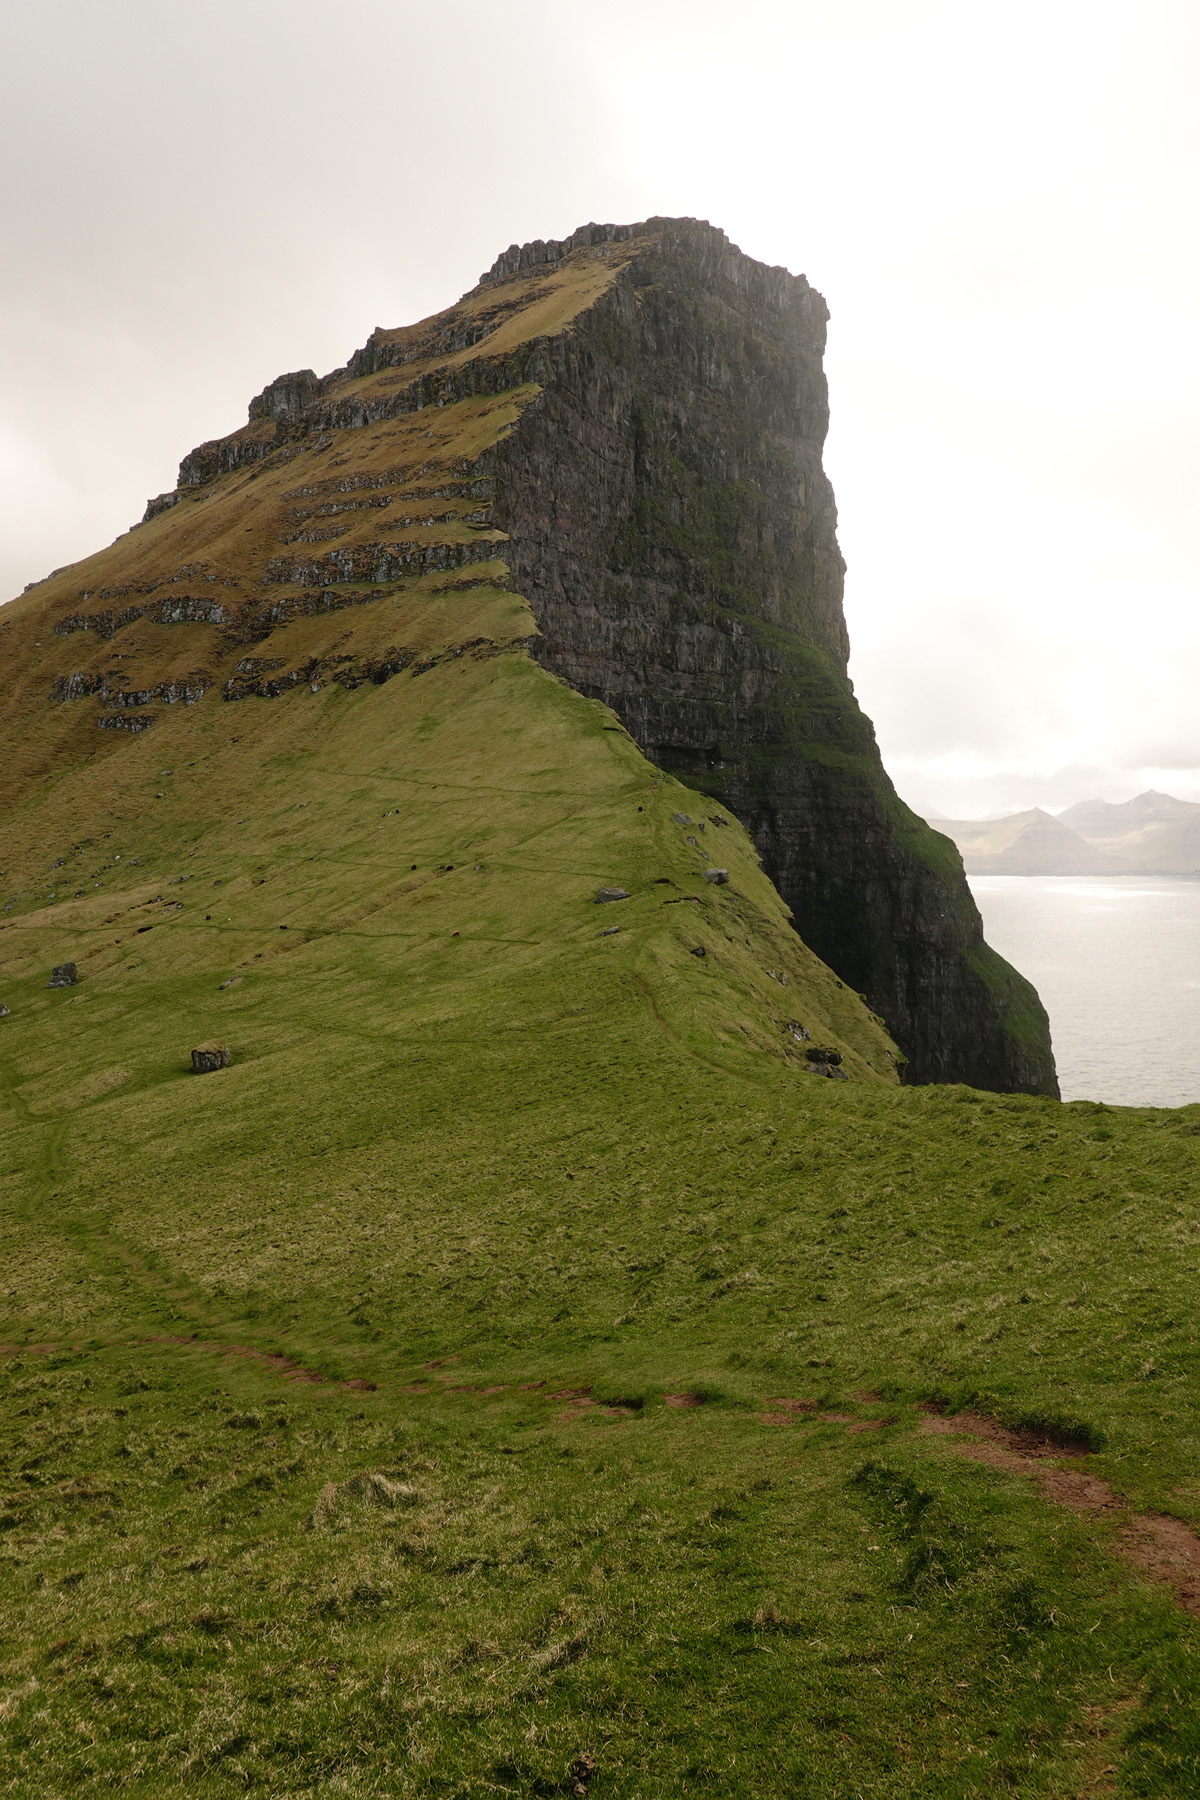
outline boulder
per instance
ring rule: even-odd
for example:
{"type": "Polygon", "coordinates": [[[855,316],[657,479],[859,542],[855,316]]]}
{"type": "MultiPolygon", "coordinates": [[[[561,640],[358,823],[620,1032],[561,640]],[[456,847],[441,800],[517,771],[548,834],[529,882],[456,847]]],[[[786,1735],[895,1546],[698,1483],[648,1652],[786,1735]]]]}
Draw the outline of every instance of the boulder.
{"type": "Polygon", "coordinates": [[[598,890],[595,897],[595,904],[602,904],[624,900],[629,897],[628,891],[622,888],[613,886],[605,886],[598,890]]]}
{"type": "Polygon", "coordinates": [[[53,967],[48,986],[52,988],[70,987],[75,985],[78,979],[77,968],[74,962],[69,962],[53,967]]]}
{"type": "Polygon", "coordinates": [[[195,1073],[211,1072],[228,1066],[232,1058],[228,1046],[215,1041],[210,1041],[193,1049],[191,1053],[192,1069],[195,1073]]]}
{"type": "Polygon", "coordinates": [[[705,880],[717,885],[723,885],[729,883],[729,873],[727,869],[716,868],[703,871],[703,876],[705,880]]]}

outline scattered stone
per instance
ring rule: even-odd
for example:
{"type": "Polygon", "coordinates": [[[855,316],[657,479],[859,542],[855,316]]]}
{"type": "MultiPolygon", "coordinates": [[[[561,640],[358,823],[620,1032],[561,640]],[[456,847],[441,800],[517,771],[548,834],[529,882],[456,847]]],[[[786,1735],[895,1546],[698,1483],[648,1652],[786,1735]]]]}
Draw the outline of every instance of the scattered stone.
{"type": "Polygon", "coordinates": [[[728,825],[729,821],[721,815],[709,815],[709,822],[719,827],[728,825]]]}
{"type": "Polygon", "coordinates": [[[705,958],[707,953],[706,947],[702,946],[693,947],[690,953],[695,956],[701,958],[705,958]]]}
{"type": "Polygon", "coordinates": [[[241,975],[236,975],[219,984],[218,991],[222,991],[240,983],[244,979],[241,975]]]}
{"type": "Polygon", "coordinates": [[[588,1786],[596,1771],[596,1761],[588,1754],[582,1753],[573,1760],[569,1773],[572,1782],[571,1793],[575,1800],[587,1794],[588,1786]]]}
{"type": "Polygon", "coordinates": [[[792,1020],[788,1022],[787,1029],[791,1036],[798,1042],[811,1042],[811,1034],[809,1030],[798,1021],[792,1020]]]}
{"type": "Polygon", "coordinates": [[[692,821],[689,815],[681,812],[676,812],[673,816],[673,822],[685,826],[690,825],[692,821]]]}
{"type": "Polygon", "coordinates": [[[601,887],[597,892],[595,899],[595,904],[602,904],[624,900],[629,897],[628,891],[618,887],[601,887]]]}
{"type": "Polygon", "coordinates": [[[52,988],[62,988],[74,986],[78,978],[76,965],[73,961],[52,967],[52,972],[48,986],[52,988]]]}
{"type": "Polygon", "coordinates": [[[619,934],[621,928],[618,925],[604,929],[599,935],[604,936],[619,934]]]}
{"type": "Polygon", "coordinates": [[[809,1061],[807,1065],[807,1072],[835,1080],[846,1081],[850,1078],[843,1069],[833,1064],[809,1061]]]}
{"type": "Polygon", "coordinates": [[[703,871],[703,878],[707,881],[719,885],[726,885],[729,881],[729,873],[727,869],[716,868],[703,871]]]}
{"type": "Polygon", "coordinates": [[[842,1053],[836,1048],[813,1045],[806,1051],[810,1061],[817,1063],[837,1066],[843,1061],[842,1053]]]}
{"type": "Polygon", "coordinates": [[[227,1046],[215,1041],[210,1041],[193,1049],[191,1053],[192,1067],[193,1072],[200,1073],[212,1072],[228,1066],[231,1060],[231,1055],[227,1046]]]}
{"type": "Polygon", "coordinates": [[[10,1016],[11,1009],[6,1005],[0,1003],[0,1017],[10,1016]]]}

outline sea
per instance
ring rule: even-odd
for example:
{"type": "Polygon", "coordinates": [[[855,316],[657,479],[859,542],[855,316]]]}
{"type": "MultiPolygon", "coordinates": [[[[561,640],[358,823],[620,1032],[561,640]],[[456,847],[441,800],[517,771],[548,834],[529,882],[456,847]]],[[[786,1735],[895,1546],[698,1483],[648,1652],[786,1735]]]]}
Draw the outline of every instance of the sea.
{"type": "Polygon", "coordinates": [[[1172,1107],[1200,1102],[1200,878],[971,876],[968,880],[983,918],[987,942],[1035,984],[1048,1013],[1063,1099],[1094,1099],[1111,1104],[1172,1107]]]}

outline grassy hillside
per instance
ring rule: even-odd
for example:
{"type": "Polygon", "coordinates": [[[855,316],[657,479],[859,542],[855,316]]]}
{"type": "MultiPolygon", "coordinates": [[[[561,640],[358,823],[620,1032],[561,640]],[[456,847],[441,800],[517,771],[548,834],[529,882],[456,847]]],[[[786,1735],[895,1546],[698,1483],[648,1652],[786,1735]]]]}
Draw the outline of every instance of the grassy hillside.
{"type": "MultiPolygon", "coordinates": [[[[932,1397],[1098,1448],[1074,1459],[1144,1510],[1200,1519],[1194,1396],[1197,1111],[1155,1114],[893,1085],[885,1040],[859,1003],[798,945],[743,836],[651,769],[608,715],[512,652],[446,658],[385,683],[175,709],[99,766],[64,768],[6,822],[70,898],[15,909],[0,935],[4,1104],[5,1757],[11,1793],[219,1793],[971,1794],[1194,1792],[1195,1628],[1171,1591],[1119,1557],[1126,1515],[1080,1516],[1046,1501],[1025,1473],[964,1460],[918,1411],[932,1397]],[[850,1081],[809,1076],[788,1023],[844,1050],[850,1081]],[[187,1052],[210,1036],[231,1045],[229,1069],[194,1078],[187,1052]],[[72,957],[79,985],[48,990],[50,965],[72,957]],[[731,882],[702,881],[710,844],[731,882]],[[597,906],[603,883],[627,887],[629,900],[597,906]]],[[[513,595],[476,588],[460,623],[464,638],[522,636],[528,623],[513,595]]],[[[447,639],[446,599],[410,595],[395,634],[447,639]]]]}
{"type": "Polygon", "coordinates": [[[324,590],[261,580],[296,505],[341,505],[336,443],[230,473],[0,615],[4,897],[0,936],[0,1585],[0,1783],[7,1794],[546,1795],[1191,1795],[1198,1786],[1196,1283],[1200,1109],[1155,1113],[897,1084],[895,1050],[861,1001],[803,948],[738,822],[647,763],[614,718],[529,661],[530,611],[506,586],[500,537],[471,538],[469,496],[427,509],[465,451],[503,428],[520,396],[381,423],[362,496],[418,497],[409,543],[473,557],[324,590]],[[230,1046],[230,1067],[195,1077],[188,1053],[207,1039],[230,1046]],[[813,1045],[841,1053],[844,1082],[808,1072],[813,1045]],[[78,984],[47,986],[69,960],[78,984]],[[96,719],[154,719],[135,732],[96,719]]]}

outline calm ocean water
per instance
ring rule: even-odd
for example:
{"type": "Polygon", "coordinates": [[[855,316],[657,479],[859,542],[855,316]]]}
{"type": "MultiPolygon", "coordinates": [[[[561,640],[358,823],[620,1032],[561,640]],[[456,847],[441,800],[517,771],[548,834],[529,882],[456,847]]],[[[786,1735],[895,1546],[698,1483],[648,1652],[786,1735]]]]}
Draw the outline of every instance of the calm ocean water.
{"type": "Polygon", "coordinates": [[[973,876],[969,882],[983,918],[987,941],[1035,984],[1048,1011],[1063,1099],[1089,1098],[1115,1104],[1175,1106],[1200,1101],[1200,880],[1135,877],[1021,877],[973,876]]]}

